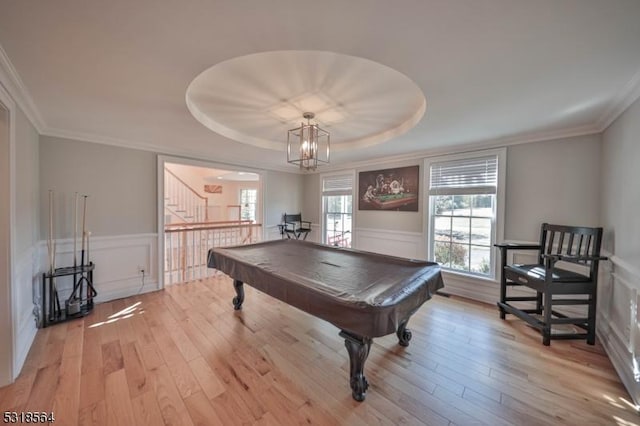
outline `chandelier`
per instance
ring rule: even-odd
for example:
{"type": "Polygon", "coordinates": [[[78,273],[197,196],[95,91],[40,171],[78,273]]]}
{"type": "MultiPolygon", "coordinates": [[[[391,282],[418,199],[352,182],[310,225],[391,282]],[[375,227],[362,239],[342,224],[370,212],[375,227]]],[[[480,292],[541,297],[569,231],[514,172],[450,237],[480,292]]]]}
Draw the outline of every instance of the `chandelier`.
{"type": "Polygon", "coordinates": [[[307,123],[301,123],[300,127],[288,131],[287,146],[287,162],[293,164],[299,165],[300,169],[310,171],[316,170],[317,166],[322,163],[329,164],[330,146],[330,137],[329,132],[319,128],[317,124],[311,124],[310,120],[314,118],[316,114],[309,112],[305,112],[303,116],[307,121],[307,123]]]}

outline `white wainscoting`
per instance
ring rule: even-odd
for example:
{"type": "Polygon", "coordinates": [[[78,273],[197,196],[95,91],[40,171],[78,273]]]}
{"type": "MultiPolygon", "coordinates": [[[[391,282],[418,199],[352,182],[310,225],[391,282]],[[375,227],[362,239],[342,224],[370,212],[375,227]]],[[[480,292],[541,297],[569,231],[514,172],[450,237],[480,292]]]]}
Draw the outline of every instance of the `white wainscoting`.
{"type": "Polygon", "coordinates": [[[278,225],[268,225],[264,227],[264,241],[268,241],[275,240],[283,238],[282,237],[280,233],[280,229],[278,225]]]}
{"type": "MultiPolygon", "coordinates": [[[[359,249],[383,254],[392,255],[414,259],[426,259],[426,239],[422,233],[414,232],[405,232],[364,228],[357,228],[354,233],[353,247],[359,249]]],[[[498,299],[499,289],[497,281],[483,279],[475,276],[452,273],[444,271],[443,276],[445,286],[442,292],[488,303],[495,304],[498,299]]]]}
{"type": "Polygon", "coordinates": [[[16,375],[21,371],[36,334],[37,326],[34,314],[34,303],[39,296],[39,281],[38,246],[32,246],[16,258],[16,272],[14,276],[15,282],[14,288],[16,292],[14,299],[16,304],[13,317],[15,340],[16,343],[13,364],[13,368],[16,375]]]}
{"type": "MultiPolygon", "coordinates": [[[[287,238],[286,235],[281,235],[278,225],[266,225],[265,228],[265,236],[264,234],[265,241],[278,240],[276,239],[287,238]]],[[[312,231],[308,233],[306,240],[307,241],[315,242],[320,243],[321,239],[321,228],[319,224],[311,224],[312,231]]]]}
{"type": "MultiPolygon", "coordinates": [[[[91,237],[89,247],[90,260],[96,265],[94,272],[94,286],[98,294],[94,301],[98,303],[147,292],[158,290],[159,284],[157,275],[158,267],[158,255],[157,250],[158,238],[157,234],[136,234],[132,235],[105,236],[91,237]],[[144,283],[139,269],[144,269],[144,283]]],[[[74,262],[72,239],[56,240],[56,267],[72,266],[74,262]]],[[[61,277],[55,280],[61,301],[66,299],[70,294],[73,286],[72,277],[61,277]]],[[[49,269],[46,242],[40,242],[40,272],[49,269]]],[[[77,259],[80,263],[81,251],[80,242],[78,241],[77,259]]]]}
{"type": "Polygon", "coordinates": [[[611,259],[607,262],[601,262],[601,267],[598,289],[597,334],[617,372],[636,405],[640,405],[640,318],[638,310],[640,291],[640,270],[636,267],[615,256],[608,253],[602,253],[611,259]]]}
{"type": "Polygon", "coordinates": [[[413,259],[424,259],[424,243],[422,233],[395,231],[365,228],[356,228],[353,235],[352,246],[357,249],[383,254],[408,258],[413,259]]]}

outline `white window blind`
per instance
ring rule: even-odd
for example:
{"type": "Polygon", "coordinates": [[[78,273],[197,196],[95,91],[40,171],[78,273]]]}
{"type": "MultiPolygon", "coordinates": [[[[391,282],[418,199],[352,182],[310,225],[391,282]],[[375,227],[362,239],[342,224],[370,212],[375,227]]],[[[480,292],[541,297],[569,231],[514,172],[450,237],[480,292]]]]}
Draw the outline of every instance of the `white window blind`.
{"type": "Polygon", "coordinates": [[[448,161],[437,163],[433,163],[430,168],[430,182],[429,195],[460,195],[483,194],[496,194],[497,190],[498,174],[498,160],[497,156],[492,156],[488,157],[483,157],[448,161]]]}
{"type": "Polygon", "coordinates": [[[353,179],[351,175],[337,175],[335,176],[329,176],[323,177],[322,190],[322,195],[351,195],[353,186],[353,179]]]}

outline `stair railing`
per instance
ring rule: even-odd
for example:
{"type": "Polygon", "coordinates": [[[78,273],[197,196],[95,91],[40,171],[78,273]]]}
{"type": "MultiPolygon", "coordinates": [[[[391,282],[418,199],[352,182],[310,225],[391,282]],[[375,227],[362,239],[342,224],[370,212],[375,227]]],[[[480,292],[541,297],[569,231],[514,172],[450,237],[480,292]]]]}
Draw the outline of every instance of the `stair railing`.
{"type": "Polygon", "coordinates": [[[261,240],[261,231],[262,225],[248,221],[226,221],[203,223],[175,224],[167,225],[165,229],[165,282],[171,284],[191,281],[216,275],[216,271],[207,267],[207,258],[208,250],[212,248],[256,243],[261,240]]]}
{"type": "Polygon", "coordinates": [[[179,213],[185,222],[208,222],[208,198],[202,196],[174,173],[165,167],[164,181],[165,189],[165,206],[170,206],[173,213],[179,213]]]}

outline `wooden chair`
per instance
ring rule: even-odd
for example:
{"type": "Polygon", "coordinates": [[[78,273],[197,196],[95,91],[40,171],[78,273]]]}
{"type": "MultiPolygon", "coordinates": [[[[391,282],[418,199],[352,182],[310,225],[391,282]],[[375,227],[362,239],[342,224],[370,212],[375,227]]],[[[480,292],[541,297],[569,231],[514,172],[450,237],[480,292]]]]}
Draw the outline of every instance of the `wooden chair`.
{"type": "Polygon", "coordinates": [[[567,339],[586,338],[588,344],[593,345],[595,341],[595,334],[598,262],[607,258],[600,256],[602,228],[594,228],[554,225],[544,223],[541,227],[539,244],[534,245],[512,244],[494,244],[500,249],[502,270],[500,289],[500,300],[497,304],[500,311],[500,319],[505,319],[506,314],[513,314],[541,332],[543,337],[543,344],[549,346],[551,339],[567,339]],[[537,264],[507,264],[507,254],[508,250],[537,250],[537,264]],[[560,305],[587,305],[587,315],[570,316],[553,309],[560,305]],[[552,332],[552,325],[573,325],[585,330],[585,333],[570,332],[566,333],[552,332]],[[522,286],[536,290],[536,296],[508,295],[507,291],[522,286]],[[515,307],[513,302],[535,302],[535,308],[531,309],[515,307]]]}
{"type": "Polygon", "coordinates": [[[295,214],[285,214],[283,215],[284,219],[284,232],[290,240],[292,235],[295,239],[299,239],[301,235],[305,241],[308,234],[311,230],[311,221],[303,221],[301,217],[301,213],[295,214]]]}

